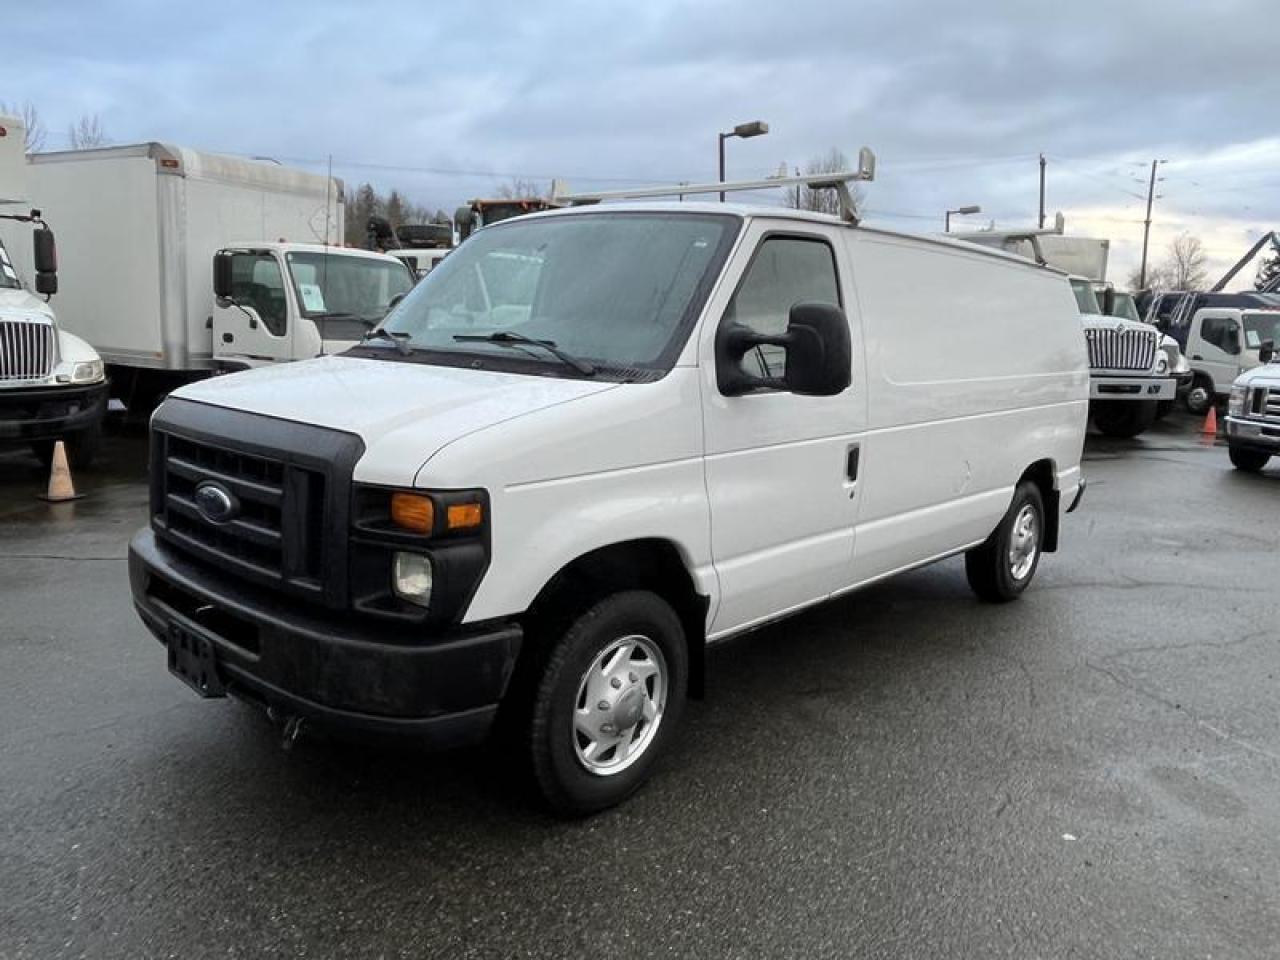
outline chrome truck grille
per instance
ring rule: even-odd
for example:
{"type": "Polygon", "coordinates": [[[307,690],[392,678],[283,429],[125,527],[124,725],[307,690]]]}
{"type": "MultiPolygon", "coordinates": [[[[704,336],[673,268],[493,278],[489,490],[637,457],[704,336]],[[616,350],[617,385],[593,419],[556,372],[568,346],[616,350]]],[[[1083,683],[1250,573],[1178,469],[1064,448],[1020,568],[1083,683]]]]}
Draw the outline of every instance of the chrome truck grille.
{"type": "Polygon", "coordinates": [[[1094,369],[1136,371],[1147,372],[1155,363],[1159,332],[1153,328],[1149,331],[1143,330],[1119,330],[1086,328],[1085,332],[1088,349],[1090,367],[1094,369]]]}
{"type": "Polygon", "coordinates": [[[0,382],[43,380],[51,375],[55,360],[54,331],[51,325],[27,321],[0,320],[0,382]]]}

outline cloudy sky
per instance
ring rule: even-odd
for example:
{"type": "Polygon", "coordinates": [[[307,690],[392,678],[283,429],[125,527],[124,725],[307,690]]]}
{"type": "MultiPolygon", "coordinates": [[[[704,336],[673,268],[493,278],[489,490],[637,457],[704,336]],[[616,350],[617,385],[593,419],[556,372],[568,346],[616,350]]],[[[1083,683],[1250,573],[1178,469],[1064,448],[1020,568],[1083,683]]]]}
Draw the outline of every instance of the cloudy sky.
{"type": "Polygon", "coordinates": [[[974,226],[1028,224],[1037,214],[1037,154],[1048,155],[1048,210],[1065,212],[1069,231],[1113,238],[1112,279],[1122,279],[1139,256],[1147,173],[1153,158],[1162,159],[1152,235],[1154,259],[1182,229],[1200,236],[1219,271],[1266,229],[1280,228],[1280,15],[1275,0],[966,0],[791,0],[785,3],[544,0],[540,3],[233,0],[200,4],[146,0],[11,0],[0,66],[0,102],[35,104],[49,132],[45,149],[65,147],[67,125],[83,114],[97,114],[114,142],[159,140],[323,170],[327,160],[350,185],[366,180],[447,210],[514,177],[546,181],[555,175],[582,189],[715,178],[716,132],[755,118],[771,124],[768,137],[729,142],[730,177],[762,176],[838,147],[852,157],[863,143],[877,151],[880,177],[866,190],[870,219],[912,230],[939,230],[946,207],[980,203],[974,226]]]}

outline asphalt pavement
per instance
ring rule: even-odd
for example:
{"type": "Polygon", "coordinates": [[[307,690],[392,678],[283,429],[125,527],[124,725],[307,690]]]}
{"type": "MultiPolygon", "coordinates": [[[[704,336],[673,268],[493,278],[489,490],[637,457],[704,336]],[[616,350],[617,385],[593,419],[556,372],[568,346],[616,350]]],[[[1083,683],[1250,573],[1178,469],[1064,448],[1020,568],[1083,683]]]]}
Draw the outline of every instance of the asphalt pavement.
{"type": "Polygon", "coordinates": [[[1044,558],[1031,590],[1011,606],[983,606],[968,593],[960,560],[943,561],[712,650],[707,699],[687,711],[682,738],[651,782],[625,806],[579,823],[553,820],[528,804],[489,750],[435,757],[404,746],[350,744],[306,736],[288,750],[263,714],[232,700],[202,701],[167,673],[163,653],[132,612],[123,551],[145,518],[145,437],[114,434],[101,469],[75,477],[85,499],[53,507],[35,499],[44,477],[24,452],[0,456],[0,958],[371,957],[969,957],[1275,957],[1280,939],[1279,460],[1261,477],[1233,472],[1222,447],[1202,445],[1189,418],[1174,416],[1134,442],[1089,438],[1085,503],[1065,521],[1061,552],[1044,558]]]}

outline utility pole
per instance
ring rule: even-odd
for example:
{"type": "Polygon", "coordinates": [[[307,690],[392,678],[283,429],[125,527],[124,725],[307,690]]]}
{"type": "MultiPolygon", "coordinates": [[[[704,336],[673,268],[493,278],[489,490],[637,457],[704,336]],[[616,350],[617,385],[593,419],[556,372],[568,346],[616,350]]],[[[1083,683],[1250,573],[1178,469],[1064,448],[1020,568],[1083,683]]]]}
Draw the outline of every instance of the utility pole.
{"type": "Polygon", "coordinates": [[[1046,169],[1046,159],[1044,154],[1040,152],[1039,159],[1039,212],[1038,225],[1043,230],[1045,222],[1045,191],[1046,169]]]}
{"type": "Polygon", "coordinates": [[[1142,255],[1139,282],[1139,289],[1145,289],[1148,254],[1149,233],[1151,224],[1151,216],[1156,178],[1157,167],[1163,160],[1153,159],[1151,165],[1144,228],[1142,255]]]}

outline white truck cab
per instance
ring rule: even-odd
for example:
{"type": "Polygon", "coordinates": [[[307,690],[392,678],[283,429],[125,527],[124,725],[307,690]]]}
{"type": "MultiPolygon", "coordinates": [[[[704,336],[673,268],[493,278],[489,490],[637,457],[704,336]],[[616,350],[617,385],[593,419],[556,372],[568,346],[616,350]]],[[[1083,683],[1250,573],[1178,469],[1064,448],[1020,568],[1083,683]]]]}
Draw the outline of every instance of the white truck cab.
{"type": "Polygon", "coordinates": [[[1280,308],[1206,307],[1195,311],[1186,332],[1187,340],[1186,352],[1190,362],[1193,379],[1186,398],[1188,408],[1194,413],[1204,413],[1211,403],[1228,396],[1237,377],[1262,363],[1260,353],[1263,345],[1280,343],[1280,308]]]}
{"type": "MultiPolygon", "coordinates": [[[[146,626],[165,645],[171,670],[205,697],[231,693],[314,723],[415,735],[439,745],[475,742],[502,716],[548,804],[565,813],[585,814],[621,801],[638,787],[676,732],[685,698],[701,694],[705,647],[914,567],[963,553],[968,582],[982,599],[1007,602],[1024,592],[1085,488],[1080,465],[1089,396],[1089,366],[1070,286],[1064,273],[969,244],[875,229],[825,215],[723,203],[585,203],[609,197],[577,195],[572,208],[514,218],[476,231],[396,306],[371,339],[343,354],[194,383],[172,394],[153,416],[150,524],[130,544],[133,600],[146,626]]],[[[836,188],[871,174],[866,156],[859,172],[753,183],[836,188]]],[[[679,191],[712,194],[736,185],[707,184],[679,191]]]]}
{"type": "Polygon", "coordinates": [[[314,244],[261,242],[231,244],[215,253],[213,277],[214,305],[210,321],[214,356],[219,372],[231,372],[271,363],[304,359],[340,352],[356,344],[382,321],[388,310],[412,289],[415,279],[403,260],[376,252],[314,244]]]}
{"type": "Polygon", "coordinates": [[[70,465],[80,469],[90,464],[98,449],[107,400],[107,386],[102,359],[88,343],[60,327],[49,301],[58,289],[55,237],[38,210],[33,210],[27,190],[23,127],[18,119],[0,115],[0,444],[27,444],[46,464],[51,460],[55,441],[64,440],[70,465]],[[25,283],[17,251],[30,251],[35,281],[29,286],[25,283]]]}

